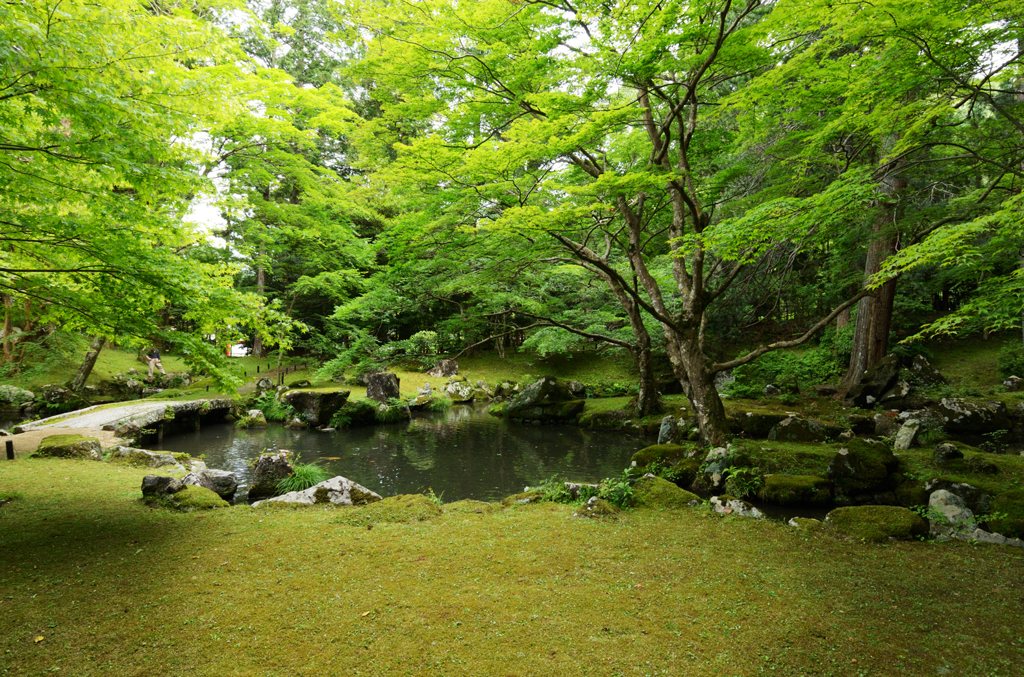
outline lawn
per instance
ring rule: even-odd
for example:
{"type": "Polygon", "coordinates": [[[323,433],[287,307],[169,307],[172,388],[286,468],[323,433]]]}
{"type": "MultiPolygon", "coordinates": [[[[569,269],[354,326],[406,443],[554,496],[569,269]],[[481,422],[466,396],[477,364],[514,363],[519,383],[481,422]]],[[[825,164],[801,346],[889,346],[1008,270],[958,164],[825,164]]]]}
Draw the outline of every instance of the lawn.
{"type": "Polygon", "coordinates": [[[449,512],[424,521],[357,526],[356,509],[261,510],[242,506],[200,514],[179,514],[146,508],[138,502],[141,471],[89,462],[32,459],[0,463],[0,495],[20,494],[0,510],[0,675],[32,675],[470,675],[1019,675],[1024,653],[1024,552],[1001,547],[909,542],[871,545],[796,530],[779,523],[717,517],[701,508],[664,512],[633,510],[617,523],[572,519],[570,506],[541,504],[496,511],[449,512]]]}

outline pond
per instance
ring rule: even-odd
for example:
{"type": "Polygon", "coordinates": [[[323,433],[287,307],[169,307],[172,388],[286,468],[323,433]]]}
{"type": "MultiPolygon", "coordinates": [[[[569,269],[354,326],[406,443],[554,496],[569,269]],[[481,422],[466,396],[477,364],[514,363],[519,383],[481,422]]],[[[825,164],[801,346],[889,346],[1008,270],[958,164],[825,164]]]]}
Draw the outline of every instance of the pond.
{"type": "MultiPolygon", "coordinates": [[[[332,432],[294,431],[273,423],[266,429],[237,429],[231,424],[206,425],[198,431],[170,436],[151,449],[204,455],[208,467],[234,471],[243,486],[251,479],[251,462],[262,453],[288,449],[302,462],[318,462],[332,475],[342,475],[386,497],[397,494],[426,492],[430,488],[446,502],[467,499],[494,501],[556,476],[575,481],[595,481],[620,474],[629,464],[632,454],[647,444],[641,436],[584,429],[575,426],[522,424],[489,416],[486,406],[454,406],[449,412],[416,414],[412,421],[332,432]]],[[[246,491],[240,486],[239,499],[246,491]]]]}

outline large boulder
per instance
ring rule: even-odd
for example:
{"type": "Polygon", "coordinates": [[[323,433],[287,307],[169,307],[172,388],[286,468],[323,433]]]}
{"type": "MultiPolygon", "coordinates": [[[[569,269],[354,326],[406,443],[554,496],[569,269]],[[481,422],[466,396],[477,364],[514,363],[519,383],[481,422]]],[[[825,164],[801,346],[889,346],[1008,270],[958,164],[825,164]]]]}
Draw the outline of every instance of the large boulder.
{"type": "MultiPolygon", "coordinates": [[[[281,394],[281,399],[294,408],[302,420],[311,427],[322,427],[328,425],[333,416],[347,401],[350,394],[349,390],[316,391],[300,390],[291,390],[281,394]]],[[[395,390],[397,393],[397,377],[395,377],[395,390]]]]}
{"type": "Polygon", "coordinates": [[[173,477],[152,475],[145,475],[142,481],[141,488],[143,497],[160,496],[168,494],[173,494],[182,490],[185,486],[181,480],[173,477]]]}
{"type": "Polygon", "coordinates": [[[1010,431],[1013,427],[1005,403],[992,401],[979,403],[958,398],[943,398],[937,406],[937,410],[943,417],[945,430],[952,434],[968,434],[981,435],[998,431],[1010,431]]]}
{"type": "Polygon", "coordinates": [[[464,380],[451,380],[440,389],[453,403],[468,403],[473,401],[476,395],[473,386],[464,380]]]}
{"type": "Polygon", "coordinates": [[[779,423],[788,418],[791,414],[787,413],[753,412],[739,412],[729,417],[730,428],[735,432],[745,437],[755,439],[767,439],[772,431],[779,423]]]}
{"type": "Polygon", "coordinates": [[[928,504],[931,517],[931,534],[936,535],[966,534],[974,531],[978,526],[974,514],[960,497],[945,490],[936,490],[930,495],[928,504]]]}
{"type": "Polygon", "coordinates": [[[867,370],[858,383],[853,386],[847,393],[847,400],[857,407],[870,407],[880,400],[882,396],[896,384],[900,369],[899,359],[894,355],[889,355],[882,359],[878,364],[867,370]]]}
{"type": "Polygon", "coordinates": [[[923,385],[936,385],[948,383],[946,378],[937,370],[932,366],[924,356],[920,355],[915,355],[907,366],[907,369],[912,375],[913,380],[917,383],[923,385]]]}
{"type": "Polygon", "coordinates": [[[709,499],[709,506],[717,513],[729,515],[734,514],[740,516],[761,519],[764,517],[763,513],[751,504],[745,501],[726,495],[714,496],[709,499]]]}
{"type": "Polygon", "coordinates": [[[928,535],[928,523],[916,513],[906,508],[895,506],[866,505],[836,508],[827,514],[826,521],[840,533],[853,538],[877,542],[892,539],[907,539],[928,535]]]}
{"type": "Polygon", "coordinates": [[[974,515],[982,515],[990,513],[993,509],[994,499],[993,495],[979,488],[967,483],[961,483],[943,479],[935,479],[925,482],[925,490],[932,495],[940,491],[957,496],[974,515]]]}
{"type": "Polygon", "coordinates": [[[558,421],[576,419],[583,411],[586,401],[573,398],[568,386],[553,377],[543,377],[527,387],[507,406],[505,414],[508,418],[520,420],[543,421],[558,421]]]}
{"type": "Polygon", "coordinates": [[[818,506],[830,504],[832,500],[831,482],[823,478],[814,476],[777,474],[772,474],[765,477],[765,483],[760,493],[761,500],[770,503],[786,506],[818,506]]]}
{"type": "Polygon", "coordinates": [[[302,491],[291,492],[262,501],[253,502],[253,507],[268,503],[288,503],[304,505],[327,504],[342,506],[363,505],[382,500],[380,495],[342,476],[337,476],[302,491]]]}
{"type": "Polygon", "coordinates": [[[10,385],[0,385],[0,408],[19,408],[33,401],[35,397],[34,392],[10,385]]]}
{"type": "Polygon", "coordinates": [[[40,457],[65,458],[71,458],[97,461],[102,460],[102,446],[97,438],[71,434],[52,435],[45,438],[40,442],[33,456],[40,457]]]}
{"type": "Polygon", "coordinates": [[[399,391],[400,379],[392,372],[374,372],[366,375],[366,397],[380,403],[387,404],[390,399],[396,399],[400,398],[400,389],[399,391]]]}
{"type": "Polygon", "coordinates": [[[859,496],[872,495],[891,491],[893,484],[889,476],[898,469],[899,461],[885,444],[872,440],[852,440],[835,446],[839,449],[827,468],[827,477],[833,483],[838,497],[846,499],[855,499],[859,496]]]}
{"type": "Polygon", "coordinates": [[[662,509],[671,509],[688,507],[692,501],[700,502],[699,496],[680,488],[675,484],[652,474],[647,474],[636,482],[634,486],[634,500],[636,505],[662,509]]]}
{"type": "Polygon", "coordinates": [[[280,493],[278,489],[278,483],[292,474],[294,470],[288,459],[288,452],[282,452],[275,454],[262,454],[257,461],[253,471],[253,477],[248,490],[248,497],[250,501],[272,497],[280,493]]]}
{"type": "Polygon", "coordinates": [[[137,467],[145,467],[154,468],[169,467],[174,470],[185,471],[184,466],[177,462],[173,455],[124,446],[116,446],[108,449],[107,458],[108,462],[115,463],[121,463],[137,467]]]}
{"type": "Polygon", "coordinates": [[[779,422],[769,433],[768,439],[773,441],[806,443],[811,442],[821,442],[826,440],[826,429],[821,423],[798,416],[792,415],[779,422]]]}
{"type": "Polygon", "coordinates": [[[882,413],[874,414],[873,420],[874,428],[874,435],[877,437],[882,437],[890,439],[894,439],[900,429],[901,425],[900,421],[893,415],[887,415],[882,413]]]}
{"type": "Polygon", "coordinates": [[[921,422],[916,419],[909,419],[903,423],[897,434],[894,443],[894,451],[904,451],[909,449],[917,444],[919,431],[921,430],[921,422]]]}
{"type": "Polygon", "coordinates": [[[222,470],[212,469],[205,469],[191,472],[182,478],[182,484],[200,486],[210,490],[226,501],[232,502],[238,486],[238,480],[234,473],[222,470]]]}
{"type": "Polygon", "coordinates": [[[458,374],[459,368],[458,362],[454,359],[449,359],[440,359],[431,369],[427,371],[428,375],[438,378],[453,376],[458,374]]]}

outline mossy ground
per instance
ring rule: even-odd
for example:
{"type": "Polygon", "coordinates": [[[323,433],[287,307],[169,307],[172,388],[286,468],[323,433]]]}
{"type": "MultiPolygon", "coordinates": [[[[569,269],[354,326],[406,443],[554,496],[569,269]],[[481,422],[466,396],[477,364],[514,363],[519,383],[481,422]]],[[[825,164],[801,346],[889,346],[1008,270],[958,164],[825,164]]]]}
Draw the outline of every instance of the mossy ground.
{"type": "Polygon", "coordinates": [[[764,521],[714,516],[705,510],[633,511],[621,522],[570,519],[571,506],[543,503],[494,512],[452,512],[405,523],[375,522],[373,529],[338,523],[338,509],[263,511],[240,506],[197,514],[148,509],[137,500],[143,470],[59,460],[29,460],[0,466],[0,490],[17,489],[22,497],[0,508],[0,603],[6,632],[0,634],[0,674],[135,675],[154,674],[255,675],[696,675],[1015,675],[1024,657],[1019,610],[1024,601],[1024,554],[1015,549],[954,543],[861,544],[764,521]]]}

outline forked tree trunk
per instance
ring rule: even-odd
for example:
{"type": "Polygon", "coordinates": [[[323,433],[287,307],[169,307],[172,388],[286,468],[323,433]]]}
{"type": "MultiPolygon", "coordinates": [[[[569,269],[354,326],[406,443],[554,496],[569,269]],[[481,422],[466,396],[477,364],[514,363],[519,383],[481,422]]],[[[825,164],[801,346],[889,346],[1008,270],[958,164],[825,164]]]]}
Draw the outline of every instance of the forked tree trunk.
{"type": "Polygon", "coordinates": [[[95,336],[92,342],[81,365],[74,376],[68,384],[68,388],[75,392],[81,391],[92,371],[97,361],[99,355],[105,344],[106,338],[102,336],[95,336]]]}

